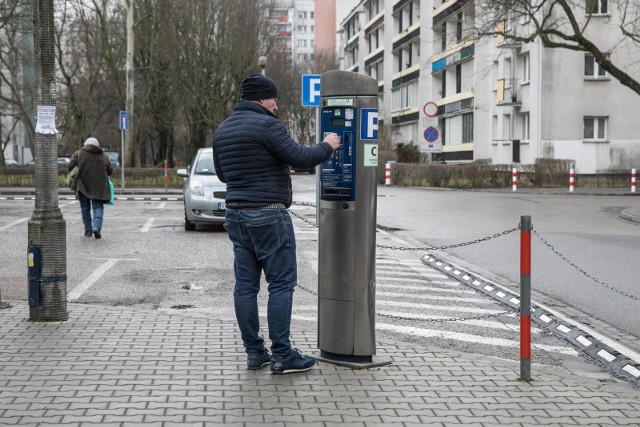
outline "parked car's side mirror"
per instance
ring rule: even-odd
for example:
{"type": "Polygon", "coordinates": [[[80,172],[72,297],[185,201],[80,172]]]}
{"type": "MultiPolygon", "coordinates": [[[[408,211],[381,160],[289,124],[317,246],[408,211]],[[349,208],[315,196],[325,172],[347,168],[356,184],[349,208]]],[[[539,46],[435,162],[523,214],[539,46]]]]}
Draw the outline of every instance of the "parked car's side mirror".
{"type": "Polygon", "coordinates": [[[181,177],[186,178],[188,177],[188,169],[186,168],[180,168],[176,170],[176,174],[181,177]]]}

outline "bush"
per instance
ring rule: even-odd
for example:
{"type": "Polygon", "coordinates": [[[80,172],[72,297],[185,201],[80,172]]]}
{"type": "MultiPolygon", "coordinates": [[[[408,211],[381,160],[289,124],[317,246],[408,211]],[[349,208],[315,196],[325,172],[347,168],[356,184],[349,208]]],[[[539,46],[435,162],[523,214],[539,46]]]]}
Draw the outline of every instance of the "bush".
{"type": "Polygon", "coordinates": [[[420,163],[422,157],[422,153],[420,151],[419,146],[412,143],[408,144],[400,143],[396,146],[397,161],[404,163],[420,163]]]}
{"type": "Polygon", "coordinates": [[[568,185],[570,169],[574,167],[576,161],[572,160],[553,159],[545,158],[538,158],[535,162],[535,173],[533,174],[532,181],[536,186],[545,187],[558,187],[568,185]]]}

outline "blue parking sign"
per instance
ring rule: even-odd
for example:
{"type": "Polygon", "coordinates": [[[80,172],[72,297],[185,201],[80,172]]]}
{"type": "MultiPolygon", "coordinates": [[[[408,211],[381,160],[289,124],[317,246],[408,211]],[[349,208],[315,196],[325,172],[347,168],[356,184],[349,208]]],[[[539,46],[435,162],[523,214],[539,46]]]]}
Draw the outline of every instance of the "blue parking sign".
{"type": "Polygon", "coordinates": [[[311,74],[302,75],[302,107],[320,107],[320,85],[321,75],[311,74]]]}
{"type": "Polygon", "coordinates": [[[361,115],[360,138],[362,140],[378,140],[378,108],[361,108],[361,115]]]}

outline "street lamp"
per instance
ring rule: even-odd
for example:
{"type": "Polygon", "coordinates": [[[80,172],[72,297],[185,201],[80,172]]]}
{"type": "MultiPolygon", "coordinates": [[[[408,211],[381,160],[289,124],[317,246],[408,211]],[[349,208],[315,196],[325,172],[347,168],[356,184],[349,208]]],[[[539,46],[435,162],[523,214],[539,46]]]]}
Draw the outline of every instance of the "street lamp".
{"type": "Polygon", "coordinates": [[[267,64],[267,57],[265,56],[260,56],[258,59],[258,65],[260,66],[262,75],[266,75],[265,69],[267,64]]]}

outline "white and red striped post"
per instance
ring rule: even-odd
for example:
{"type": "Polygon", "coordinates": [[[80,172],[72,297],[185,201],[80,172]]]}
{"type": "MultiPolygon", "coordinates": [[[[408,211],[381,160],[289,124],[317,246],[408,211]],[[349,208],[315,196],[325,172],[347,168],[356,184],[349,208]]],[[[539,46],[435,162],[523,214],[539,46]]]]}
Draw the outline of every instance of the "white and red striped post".
{"type": "Polygon", "coordinates": [[[391,164],[390,162],[386,162],[385,167],[385,185],[391,185],[391,164]]]}
{"type": "Polygon", "coordinates": [[[513,192],[517,191],[517,169],[514,167],[512,170],[512,190],[513,192]]]}
{"type": "Polygon", "coordinates": [[[168,188],[168,162],[166,158],[164,161],[164,176],[163,181],[164,179],[165,190],[169,189],[168,188]]]}
{"type": "Polygon", "coordinates": [[[531,381],[531,319],[530,315],[531,311],[530,304],[531,306],[531,216],[521,216],[520,224],[521,228],[520,251],[520,369],[522,381],[531,381]]]}
{"type": "Polygon", "coordinates": [[[634,168],[632,168],[631,173],[631,192],[636,192],[636,169],[634,168]]]}
{"type": "Polygon", "coordinates": [[[574,191],[574,183],[575,181],[574,168],[570,168],[569,185],[569,191],[572,192],[574,191]]]}

